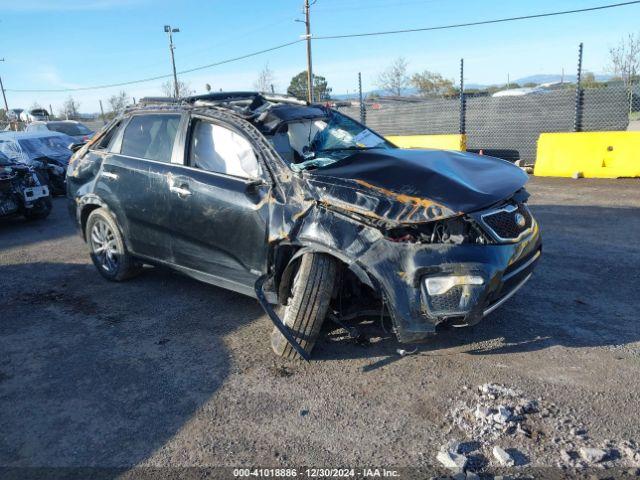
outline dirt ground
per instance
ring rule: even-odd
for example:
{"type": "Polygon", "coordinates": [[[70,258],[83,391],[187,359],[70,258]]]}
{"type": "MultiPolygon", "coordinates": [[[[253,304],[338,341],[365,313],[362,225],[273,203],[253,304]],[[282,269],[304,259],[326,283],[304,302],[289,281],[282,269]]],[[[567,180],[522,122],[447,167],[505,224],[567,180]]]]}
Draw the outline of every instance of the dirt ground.
{"type": "Polygon", "coordinates": [[[534,468],[560,473],[562,468],[586,466],[568,458],[586,446],[605,450],[608,457],[589,466],[590,474],[622,476],[638,474],[640,455],[634,457],[634,442],[640,441],[640,180],[535,179],[529,183],[532,209],[543,229],[543,260],[528,285],[500,309],[473,328],[445,330],[419,347],[415,355],[399,356],[397,342],[375,324],[362,325],[369,345],[354,344],[339,330],[326,329],[310,363],[285,363],[273,355],[268,342],[272,325],[255,300],[153,267],[129,283],[111,284],[100,277],[89,260],[87,249],[73,228],[64,199],[56,199],[51,218],[33,224],[16,219],[0,221],[0,469],[12,467],[269,467],[419,467],[432,475],[448,473],[436,458],[439,448],[451,439],[476,443],[471,470],[487,473],[499,465],[491,453],[494,445],[513,450],[516,461],[511,474],[534,468]],[[459,425],[466,408],[473,408],[481,384],[500,383],[539,404],[525,422],[530,435],[505,432],[477,437],[459,425]]]}

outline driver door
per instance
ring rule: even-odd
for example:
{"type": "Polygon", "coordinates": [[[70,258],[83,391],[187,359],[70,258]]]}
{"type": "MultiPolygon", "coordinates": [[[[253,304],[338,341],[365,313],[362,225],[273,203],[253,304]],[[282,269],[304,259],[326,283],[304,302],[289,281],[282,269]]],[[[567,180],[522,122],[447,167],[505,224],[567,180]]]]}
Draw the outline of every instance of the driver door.
{"type": "Polygon", "coordinates": [[[197,271],[218,278],[218,283],[235,290],[246,291],[266,269],[267,247],[268,198],[271,189],[270,181],[261,166],[256,151],[243,132],[230,125],[203,117],[192,117],[186,140],[185,164],[179,175],[172,180],[178,187],[173,194],[172,207],[173,225],[172,249],[175,263],[180,267],[197,271]]]}

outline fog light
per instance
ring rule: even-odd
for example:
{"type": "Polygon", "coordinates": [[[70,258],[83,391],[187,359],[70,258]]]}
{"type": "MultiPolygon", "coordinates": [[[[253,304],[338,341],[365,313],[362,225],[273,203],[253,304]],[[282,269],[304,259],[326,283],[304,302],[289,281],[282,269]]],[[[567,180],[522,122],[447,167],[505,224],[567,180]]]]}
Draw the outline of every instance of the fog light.
{"type": "Polygon", "coordinates": [[[424,281],[429,295],[441,295],[447,292],[452,288],[459,285],[483,285],[484,280],[481,276],[473,275],[455,275],[451,276],[447,276],[429,277],[424,281]]]}

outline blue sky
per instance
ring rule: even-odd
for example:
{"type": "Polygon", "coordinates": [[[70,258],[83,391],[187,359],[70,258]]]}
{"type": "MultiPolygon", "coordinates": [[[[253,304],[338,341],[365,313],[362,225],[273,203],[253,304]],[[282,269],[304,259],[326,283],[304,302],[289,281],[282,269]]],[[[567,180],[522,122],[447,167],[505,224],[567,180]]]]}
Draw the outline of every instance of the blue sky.
{"type": "MultiPolygon", "coordinates": [[[[240,55],[297,39],[303,32],[304,25],[293,20],[301,17],[302,0],[201,0],[0,0],[0,56],[5,58],[0,68],[10,107],[28,108],[35,102],[58,109],[69,93],[17,93],[10,89],[54,89],[80,87],[125,81],[170,73],[169,51],[163,25],[170,24],[182,30],[175,36],[177,69],[182,70],[240,55]]],[[[433,70],[451,78],[457,78],[459,58],[465,57],[467,83],[505,83],[508,73],[511,79],[539,73],[575,73],[577,44],[585,42],[585,68],[596,73],[606,73],[608,65],[608,49],[628,33],[639,32],[640,4],[597,12],[443,31],[413,33],[390,36],[314,41],[314,72],[326,76],[335,93],[355,92],[358,71],[362,71],[365,90],[376,88],[376,76],[395,58],[402,55],[408,60],[410,71],[433,70]]],[[[365,0],[318,0],[312,8],[312,29],[315,34],[322,35],[422,27],[602,5],[614,0],[365,0]]],[[[306,68],[305,45],[301,43],[267,54],[181,76],[196,92],[203,92],[206,82],[215,90],[250,89],[265,63],[274,71],[276,90],[285,91],[291,77],[306,68]]],[[[79,101],[83,112],[99,111],[98,102],[123,89],[132,97],[161,94],[161,79],[151,82],[124,87],[71,93],[79,101]]]]}

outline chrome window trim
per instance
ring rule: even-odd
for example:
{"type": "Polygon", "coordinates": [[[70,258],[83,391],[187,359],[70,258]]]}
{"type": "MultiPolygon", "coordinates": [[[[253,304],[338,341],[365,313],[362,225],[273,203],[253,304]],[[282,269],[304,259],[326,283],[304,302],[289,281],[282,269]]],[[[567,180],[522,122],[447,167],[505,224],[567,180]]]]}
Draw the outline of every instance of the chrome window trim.
{"type": "Polygon", "coordinates": [[[270,184],[270,182],[263,178],[257,178],[253,179],[249,178],[235,176],[219,172],[215,172],[188,166],[182,164],[167,162],[163,162],[155,160],[138,157],[118,153],[114,153],[109,155],[130,159],[153,163],[167,166],[178,167],[192,171],[200,172],[218,177],[221,177],[242,182],[246,184],[250,184],[263,179],[266,183],[270,184]]]}

